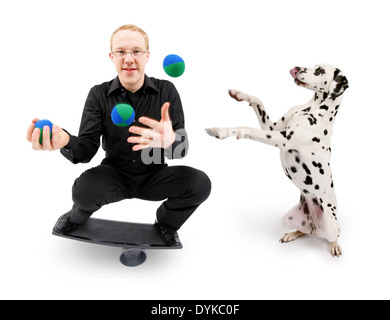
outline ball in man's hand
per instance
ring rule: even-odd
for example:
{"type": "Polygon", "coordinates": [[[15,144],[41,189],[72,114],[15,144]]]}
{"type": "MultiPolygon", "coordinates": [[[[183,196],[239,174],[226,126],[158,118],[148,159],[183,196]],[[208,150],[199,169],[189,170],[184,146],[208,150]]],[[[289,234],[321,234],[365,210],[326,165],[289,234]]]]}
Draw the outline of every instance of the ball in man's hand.
{"type": "Polygon", "coordinates": [[[50,128],[50,140],[52,137],[52,127],[53,125],[51,121],[44,119],[45,120],[40,120],[35,123],[35,127],[40,129],[40,134],[39,141],[42,145],[43,131],[43,129],[46,125],[47,126],[50,128]]]}

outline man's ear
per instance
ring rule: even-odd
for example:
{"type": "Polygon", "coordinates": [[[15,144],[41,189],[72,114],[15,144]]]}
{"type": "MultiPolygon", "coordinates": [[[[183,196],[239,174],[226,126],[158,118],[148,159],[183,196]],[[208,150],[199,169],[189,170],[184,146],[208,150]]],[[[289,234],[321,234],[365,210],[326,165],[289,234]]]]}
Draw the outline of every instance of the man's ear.
{"type": "Polygon", "coordinates": [[[146,54],[146,63],[149,62],[150,56],[150,51],[147,51],[146,54]]]}
{"type": "Polygon", "coordinates": [[[332,82],[329,90],[330,98],[334,100],[343,94],[345,90],[349,87],[347,78],[345,76],[337,67],[334,73],[334,78],[332,82]]]}

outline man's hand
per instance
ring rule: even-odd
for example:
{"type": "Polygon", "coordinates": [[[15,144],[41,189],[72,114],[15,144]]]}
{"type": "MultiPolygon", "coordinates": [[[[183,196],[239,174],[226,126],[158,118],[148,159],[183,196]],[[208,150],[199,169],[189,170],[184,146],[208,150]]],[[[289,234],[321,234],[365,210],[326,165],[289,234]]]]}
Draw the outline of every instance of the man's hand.
{"type": "Polygon", "coordinates": [[[35,118],[29,126],[27,130],[27,141],[31,142],[33,150],[45,150],[52,151],[60,149],[66,146],[69,142],[69,135],[62,129],[58,125],[53,125],[52,130],[52,138],[50,141],[50,129],[47,125],[43,128],[42,139],[42,144],[39,143],[40,132],[40,128],[35,128],[35,123],[40,119],[35,118]]]}
{"type": "Polygon", "coordinates": [[[169,111],[170,103],[166,102],[162,107],[161,112],[161,118],[160,122],[154,120],[147,117],[140,117],[139,122],[149,127],[150,128],[145,128],[134,126],[129,127],[129,132],[140,136],[132,136],[127,139],[127,142],[137,144],[133,147],[133,151],[137,151],[148,148],[160,148],[167,149],[171,147],[175,140],[175,133],[172,127],[171,118],[170,120],[169,111]]]}

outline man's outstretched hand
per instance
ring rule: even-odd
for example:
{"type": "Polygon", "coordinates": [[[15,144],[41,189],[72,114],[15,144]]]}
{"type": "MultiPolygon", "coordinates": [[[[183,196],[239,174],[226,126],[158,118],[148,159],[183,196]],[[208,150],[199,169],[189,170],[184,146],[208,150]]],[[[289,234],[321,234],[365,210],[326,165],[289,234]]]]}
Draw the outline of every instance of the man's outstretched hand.
{"type": "Polygon", "coordinates": [[[146,117],[140,117],[139,122],[147,126],[149,128],[145,128],[136,126],[131,126],[128,131],[139,136],[132,136],[127,139],[128,142],[135,144],[133,147],[133,151],[137,151],[148,148],[160,148],[167,149],[171,147],[175,140],[175,133],[172,127],[172,123],[170,117],[169,112],[170,102],[165,102],[161,109],[161,120],[159,121],[146,117]]]}

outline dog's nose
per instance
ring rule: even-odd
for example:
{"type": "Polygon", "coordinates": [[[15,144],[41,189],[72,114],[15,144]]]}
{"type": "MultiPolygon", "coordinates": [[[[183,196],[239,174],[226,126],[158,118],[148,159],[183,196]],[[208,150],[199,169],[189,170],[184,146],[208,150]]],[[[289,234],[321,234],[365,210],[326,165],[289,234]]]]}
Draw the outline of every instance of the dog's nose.
{"type": "Polygon", "coordinates": [[[295,68],[290,70],[290,73],[294,79],[295,79],[299,70],[299,68],[295,67],[295,68]]]}

